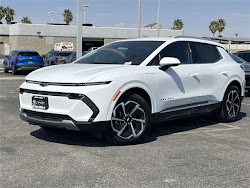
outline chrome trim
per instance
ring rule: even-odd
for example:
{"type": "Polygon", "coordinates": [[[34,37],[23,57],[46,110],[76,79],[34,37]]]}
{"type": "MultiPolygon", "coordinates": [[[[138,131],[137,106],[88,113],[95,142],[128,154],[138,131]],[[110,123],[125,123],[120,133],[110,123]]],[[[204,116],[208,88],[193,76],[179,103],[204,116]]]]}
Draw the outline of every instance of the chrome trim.
{"type": "Polygon", "coordinates": [[[27,83],[35,84],[39,84],[39,85],[44,87],[45,86],[53,85],[54,86],[88,86],[99,85],[103,85],[111,83],[111,81],[96,82],[84,83],[65,83],[49,82],[42,82],[38,81],[26,80],[27,83]]]}
{"type": "Polygon", "coordinates": [[[204,102],[196,103],[180,106],[168,108],[160,112],[161,113],[171,112],[176,111],[188,109],[193,108],[205,106],[210,105],[217,104],[220,102],[214,101],[206,101],[204,102]]]}

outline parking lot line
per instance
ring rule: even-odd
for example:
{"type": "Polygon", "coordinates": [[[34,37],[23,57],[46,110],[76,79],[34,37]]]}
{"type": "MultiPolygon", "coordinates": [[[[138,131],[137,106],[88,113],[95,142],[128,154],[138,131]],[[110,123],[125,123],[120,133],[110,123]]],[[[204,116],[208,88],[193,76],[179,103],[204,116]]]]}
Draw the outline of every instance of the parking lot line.
{"type": "Polygon", "coordinates": [[[247,105],[250,106],[250,104],[246,103],[242,103],[243,105],[247,105]]]}

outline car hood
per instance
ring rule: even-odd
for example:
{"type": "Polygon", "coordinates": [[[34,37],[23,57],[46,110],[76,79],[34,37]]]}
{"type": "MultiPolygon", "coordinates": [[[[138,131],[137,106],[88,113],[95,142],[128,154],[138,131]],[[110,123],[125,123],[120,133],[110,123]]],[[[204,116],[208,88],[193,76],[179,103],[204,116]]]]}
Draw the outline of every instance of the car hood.
{"type": "MultiPolygon", "coordinates": [[[[28,75],[27,74],[26,80],[36,81],[41,82],[47,82],[66,83],[86,83],[98,76],[120,69],[125,69],[130,67],[131,69],[131,65],[113,65],[93,64],[69,64],[65,65],[58,65],[42,68],[33,72],[28,75]]],[[[102,80],[105,81],[112,81],[110,80],[102,80]]]]}

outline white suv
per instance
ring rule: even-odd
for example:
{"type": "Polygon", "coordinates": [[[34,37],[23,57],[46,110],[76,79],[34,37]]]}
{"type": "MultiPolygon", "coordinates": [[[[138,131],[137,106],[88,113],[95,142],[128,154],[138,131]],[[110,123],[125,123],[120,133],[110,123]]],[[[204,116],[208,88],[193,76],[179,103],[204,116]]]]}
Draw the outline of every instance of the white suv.
{"type": "Polygon", "coordinates": [[[156,38],[132,39],[111,43],[96,50],[82,57],[71,64],[42,68],[31,73],[26,77],[26,81],[20,86],[20,115],[23,120],[40,126],[45,129],[61,128],[70,130],[85,131],[101,134],[114,143],[119,144],[130,144],[142,139],[150,128],[151,123],[159,122],[178,117],[184,117],[204,113],[214,112],[223,121],[235,121],[239,115],[242,99],[244,95],[245,80],[244,71],[229,55],[223,45],[208,40],[186,37],[179,37],[175,38],[156,38]]]}

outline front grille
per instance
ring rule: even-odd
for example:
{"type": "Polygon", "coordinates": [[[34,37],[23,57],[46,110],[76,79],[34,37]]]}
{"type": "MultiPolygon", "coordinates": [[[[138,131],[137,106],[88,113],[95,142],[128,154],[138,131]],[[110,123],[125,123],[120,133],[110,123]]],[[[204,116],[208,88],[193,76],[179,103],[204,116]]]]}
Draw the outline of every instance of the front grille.
{"type": "Polygon", "coordinates": [[[68,117],[70,116],[57,114],[46,113],[38,112],[27,110],[23,110],[23,114],[24,112],[28,117],[44,120],[56,121],[60,122],[64,120],[72,120],[72,118],[68,117]]]}

